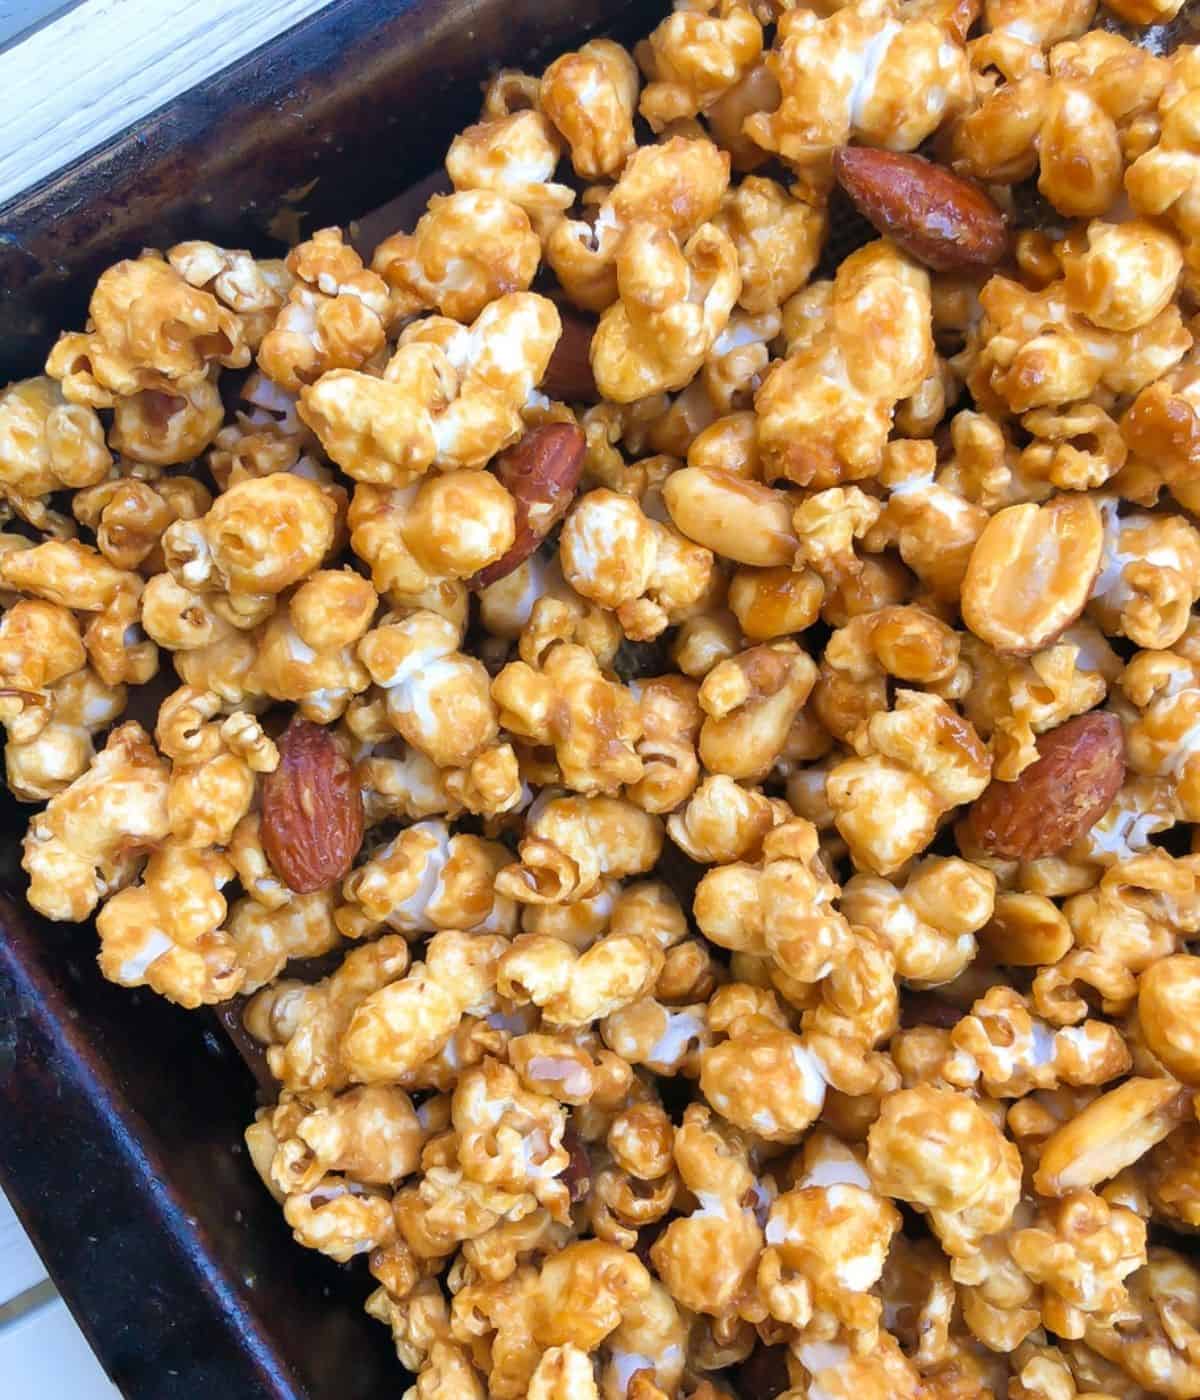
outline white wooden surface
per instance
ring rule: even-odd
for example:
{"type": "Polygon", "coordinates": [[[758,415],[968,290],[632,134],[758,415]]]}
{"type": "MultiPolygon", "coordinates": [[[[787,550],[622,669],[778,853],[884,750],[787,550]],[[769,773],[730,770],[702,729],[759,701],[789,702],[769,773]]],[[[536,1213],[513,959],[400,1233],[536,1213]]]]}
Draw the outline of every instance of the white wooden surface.
{"type": "Polygon", "coordinates": [[[2,1192],[0,1195],[0,1388],[5,1400],[119,1400],[118,1390],[108,1380],[67,1309],[46,1278],[46,1272],[2,1192]]]}
{"type": "Polygon", "coordinates": [[[91,0],[44,26],[0,57],[0,204],[300,20],[322,9],[328,0],[91,0]]]}
{"type": "MultiPolygon", "coordinates": [[[[327,0],[87,0],[0,54],[0,204],[327,4],[327,0]]],[[[5,1197],[0,1192],[0,1397],[4,1400],[120,1400],[52,1284],[5,1197]]],[[[43,11],[52,12],[62,0],[44,0],[43,11]]],[[[11,18],[0,0],[0,19],[11,18]]]]}

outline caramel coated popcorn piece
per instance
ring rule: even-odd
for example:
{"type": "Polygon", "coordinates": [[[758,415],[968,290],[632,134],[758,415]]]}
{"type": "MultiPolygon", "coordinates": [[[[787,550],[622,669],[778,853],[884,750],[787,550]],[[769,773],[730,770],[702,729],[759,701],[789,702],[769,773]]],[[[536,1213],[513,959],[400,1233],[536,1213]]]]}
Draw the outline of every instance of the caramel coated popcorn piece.
{"type": "Polygon", "coordinates": [[[528,816],[518,864],[506,866],[496,877],[496,891],[522,903],[541,904],[568,903],[588,895],[604,877],[645,873],[654,866],[662,847],[663,831],[661,820],[626,801],[608,796],[553,798],[528,816]]]}
{"type": "Polygon", "coordinates": [[[615,176],[636,147],[633,123],[640,80],[635,62],[619,44],[607,39],[595,39],[555,60],[543,73],[538,96],[545,112],[567,142],[575,172],[584,179],[594,180],[615,176]]]}
{"type": "Polygon", "coordinates": [[[1119,516],[1115,500],[1104,503],[1105,531],[1104,550],[1087,612],[1111,635],[1125,635],[1141,648],[1165,650],[1173,646],[1187,628],[1194,602],[1200,595],[1200,534],[1180,516],[1156,517],[1140,513],[1119,516]]]}
{"type": "Polygon", "coordinates": [[[21,801],[43,801],[62,791],[87,771],[95,755],[94,737],[119,717],[126,707],[127,689],[123,684],[107,685],[90,666],[72,672],[41,691],[6,697],[8,713],[0,712],[8,736],[4,752],[6,779],[12,794],[21,801]]]}
{"type": "Polygon", "coordinates": [[[943,118],[967,97],[968,70],[960,36],[931,18],[901,16],[900,7],[889,0],[855,0],[826,18],[802,9],[790,10],[781,17],[777,42],[767,61],[783,93],[778,110],[749,117],[746,133],[766,150],[774,151],[800,171],[827,181],[832,150],[852,140],[896,150],[912,150],[937,129],[943,118]]]}
{"type": "Polygon", "coordinates": [[[519,660],[508,664],[492,684],[492,695],[499,707],[502,727],[536,744],[553,745],[563,784],[577,792],[617,792],[623,784],[635,784],[642,778],[644,766],[635,745],[643,730],[637,700],[628,690],[603,675],[587,648],[565,643],[551,648],[538,671],[519,660]]]}
{"type": "Polygon", "coordinates": [[[885,241],[861,249],[842,262],[832,285],[820,283],[797,294],[810,309],[800,334],[790,337],[788,357],[773,369],[756,396],[759,442],[766,474],[821,488],[876,475],[897,403],[913,394],[927,377],[933,365],[928,274],[885,241]]]}
{"type": "Polygon", "coordinates": [[[653,223],[634,222],[624,236],[616,257],[618,300],[604,312],[591,342],[591,360],[599,392],[616,403],[628,403],[662,391],[684,389],[716,344],[742,289],[737,250],[729,237],[716,223],[704,224],[681,247],[669,231],[653,223]]]}
{"type": "Polygon", "coordinates": [[[239,991],[244,978],[232,941],[222,928],[228,905],[219,891],[233,876],[232,864],[212,847],[197,848],[172,840],[164,844],[148,861],[140,884],[119,891],[105,904],[97,919],[101,970],[111,980],[126,986],[146,985],[186,1008],[223,1001],[239,991]]]}
{"type": "Polygon", "coordinates": [[[337,968],[325,978],[310,985],[282,979],[259,991],[247,1004],[244,1015],[245,1026],[254,1038],[267,1046],[267,1059],[272,1073],[288,1089],[298,1093],[344,1088],[350,1080],[339,1049],[344,1032],[359,1005],[373,992],[404,977],[412,959],[406,941],[398,935],[386,935],[376,941],[351,950],[337,968]]]}
{"type": "Polygon", "coordinates": [[[676,1133],[674,1149],[676,1168],[698,1203],[691,1215],[672,1221],[652,1247],[651,1257],[658,1273],[681,1306],[716,1317],[747,1302],[753,1290],[753,1274],[763,1245],[763,1234],[752,1209],[740,1204],[754,1183],[744,1141],[700,1104],[686,1109],[683,1123],[676,1133]]]}
{"type": "Polygon", "coordinates": [[[648,517],[631,498],[603,489],[587,493],[578,501],[565,522],[560,541],[560,557],[565,578],[578,594],[614,611],[626,635],[636,640],[650,640],[703,599],[711,581],[713,562],[711,551],[690,542],[669,526],[648,517]]]}
{"type": "Polygon", "coordinates": [[[0,489],[12,509],[32,524],[45,527],[53,519],[44,498],[55,490],[93,486],[107,475],[112,459],[104,440],[104,429],[93,406],[68,401],[53,378],[41,376],[15,383],[0,391],[0,489]]]}
{"type": "Polygon", "coordinates": [[[524,426],[519,411],[545,371],[562,325],[553,303],[531,292],[512,292],[489,303],[470,327],[438,315],[418,320],[403,331],[380,379],[353,369],[332,369],[301,391],[299,413],[332,459],[357,480],[388,486],[406,486],[433,465],[444,467],[479,467],[520,436],[524,426]]]}
{"type": "Polygon", "coordinates": [[[170,831],[167,808],[168,766],[162,761],[141,726],[131,721],[113,731],[87,771],[54,797],[32,822],[23,843],[22,865],[30,877],[29,899],[34,908],[52,919],[82,921],[104,896],[135,878],[141,853],[154,848],[170,831]]]}
{"type": "Polygon", "coordinates": [[[783,641],[752,648],[717,664],[702,681],[697,699],[706,717],[699,733],[699,756],[708,769],[741,779],[755,779],[764,776],[781,752],[794,719],[811,692],[817,672],[809,656],[793,642],[783,641]]]}
{"type": "Polygon", "coordinates": [[[206,377],[212,365],[243,369],[251,358],[239,318],[208,292],[191,286],[173,267],[156,255],[148,254],[118,263],[101,274],[89,304],[88,330],[63,334],[47,359],[47,375],[61,382],[64,396],[71,402],[96,407],[112,407],[116,399],[153,388],[169,393],[190,387],[206,377]]]}
{"type": "Polygon", "coordinates": [[[445,821],[423,821],[410,825],[347,876],[343,884],[344,904],[337,910],[337,924],[348,937],[364,937],[384,927],[406,934],[426,934],[442,927],[482,933],[512,933],[517,915],[512,902],[493,888],[494,880],[509,856],[503,845],[464,833],[452,834],[445,821]]]}
{"type": "Polygon", "coordinates": [[[704,0],[698,5],[691,0],[682,0],[638,49],[638,56],[650,76],[638,109],[656,131],[673,122],[704,111],[740,81],[759,59],[763,41],[761,26],[751,7],[737,0],[704,0]]]}
{"type": "Polygon", "coordinates": [[[396,233],[379,245],[372,259],[372,269],[390,288],[390,317],[396,321],[430,308],[463,323],[473,322],[497,296],[527,290],[537,269],[541,248],[528,216],[519,203],[492,188],[474,188],[431,198],[429,207],[412,234],[396,233]]]}
{"type": "MultiPolygon", "coordinates": [[[[525,211],[535,230],[573,204],[575,196],[570,187],[552,180],[561,156],[561,143],[553,126],[543,113],[529,109],[485,120],[461,132],[451,144],[446,156],[446,169],[457,191],[487,189],[504,197],[525,211]]],[[[438,252],[430,235],[434,225],[446,218],[444,204],[439,219],[426,225],[422,240],[429,244],[429,252],[436,258],[438,252]]],[[[404,245],[412,252],[421,228],[404,245]]],[[[465,230],[474,242],[479,232],[468,225],[465,230]]],[[[515,258],[513,249],[504,250],[505,260],[515,258]]],[[[500,221],[517,222],[501,211],[500,221]]],[[[460,217],[469,220],[469,209],[463,209],[460,217]]],[[[440,294],[443,288],[427,288],[440,294]]],[[[406,235],[393,236],[397,243],[406,235]]],[[[388,256],[389,270],[394,261],[388,256]]]]}
{"type": "Polygon", "coordinates": [[[494,1002],[498,961],[508,943],[499,934],[471,935],[449,931],[436,935],[426,950],[426,962],[414,964],[405,977],[370,992],[353,1010],[341,1040],[340,1056],[352,1079],[363,1083],[412,1081],[424,1064],[442,1049],[467,1012],[487,1014],[494,1002]]]}
{"type": "Polygon", "coordinates": [[[762,957],[770,956],[791,981],[814,983],[826,977],[849,946],[850,927],[835,903],[839,890],[819,859],[817,830],[810,822],[798,818],[774,828],[763,838],[761,862],[757,867],[740,861],[708,870],[695,891],[694,914],[702,933],[720,946],[762,957]]]}
{"type": "Polygon", "coordinates": [[[294,278],[287,300],[258,348],[258,364],[271,380],[293,394],[332,369],[357,369],[384,349],[389,302],[388,286],[376,273],[365,268],[359,255],[345,243],[339,229],[326,227],[290,251],[285,265],[294,278]]]}
{"type": "Polygon", "coordinates": [[[997,884],[990,871],[957,858],[930,857],[915,864],[900,886],[876,876],[857,874],[843,888],[840,909],[852,923],[866,925],[878,933],[895,957],[897,974],[917,986],[932,986],[951,981],[970,964],[977,952],[976,933],[992,918],[997,884]]]}
{"type": "MultiPolygon", "coordinates": [[[[564,219],[552,225],[545,236],[545,257],[572,301],[584,309],[601,313],[618,299],[618,258],[633,224],[647,224],[660,232],[657,238],[644,229],[638,236],[639,254],[630,272],[635,275],[634,291],[653,297],[654,287],[635,280],[638,274],[654,274],[651,251],[662,245],[661,235],[667,235],[678,246],[671,260],[677,279],[689,273],[679,251],[717,212],[729,183],[729,156],[706,139],[674,136],[660,143],[635,149],[614,184],[581,219],[564,219]]],[[[695,311],[685,318],[678,314],[666,323],[668,329],[695,323],[695,311]]],[[[722,245],[709,237],[700,245],[711,253],[722,245]]],[[[652,303],[645,303],[643,321],[652,313],[652,303]]],[[[738,289],[734,287],[729,302],[736,300],[738,289]]]]}
{"type": "Polygon", "coordinates": [[[868,1170],[877,1190],[908,1201],[929,1214],[932,1227],[951,1257],[968,1257],[978,1249],[983,1238],[1003,1228],[1011,1218],[1020,1193],[1021,1170],[1018,1151],[970,1097],[952,1091],[924,1087],[902,1090],[884,1100],[880,1116],[869,1132],[868,1170]]]}
{"type": "Polygon", "coordinates": [[[243,481],[217,497],[211,509],[200,520],[178,520],[167,529],[163,542],[167,566],[178,583],[191,589],[255,596],[278,594],[319,567],[333,544],[336,507],[330,496],[312,481],[291,473],[278,473],[268,477],[243,481]]]}
{"type": "Polygon", "coordinates": [[[825,788],[838,827],[857,864],[884,876],[892,873],[931,842],[940,817],[959,803],[972,801],[986,787],[991,761],[974,728],[939,697],[920,691],[898,690],[894,710],[872,715],[854,736],[855,757],[845,759],[830,771],[825,788]]]}
{"type": "Polygon", "coordinates": [[[209,292],[239,317],[247,345],[257,352],[263,338],[275,321],[294,282],[293,270],[286,261],[274,259],[256,259],[246,250],[230,250],[206,241],[196,240],[175,245],[167,251],[167,260],[190,285],[209,292]]]}
{"type": "Polygon", "coordinates": [[[979,296],[985,315],[980,331],[982,350],[968,377],[968,385],[979,404],[1015,413],[1085,399],[1101,388],[1120,394],[1135,394],[1177,364],[1190,346],[1191,338],[1173,304],[1129,331],[1106,330],[1072,307],[1073,296],[1064,279],[1034,293],[998,274],[984,286],[979,296]]]}

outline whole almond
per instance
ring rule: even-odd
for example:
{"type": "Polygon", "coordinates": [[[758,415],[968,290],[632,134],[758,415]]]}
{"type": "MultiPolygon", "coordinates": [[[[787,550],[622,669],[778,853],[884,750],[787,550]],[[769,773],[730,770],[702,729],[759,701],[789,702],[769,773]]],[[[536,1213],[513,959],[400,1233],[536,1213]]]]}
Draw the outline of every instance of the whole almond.
{"type": "Polygon", "coordinates": [[[276,874],[296,893],[310,893],[324,888],[347,874],[362,843],[364,824],[362,797],[349,762],[327,728],[296,717],[278,742],[280,760],[277,769],[263,778],[261,836],[264,851],[276,874]]]}
{"type": "Polygon", "coordinates": [[[1084,835],[1107,810],[1125,778],[1124,736],[1119,718],[1103,711],[1075,717],[1037,740],[1039,758],[1012,782],[993,780],[969,811],[964,828],[970,841],[990,854],[1003,859],[1033,860],[1060,852],[1084,835]]]}
{"type": "Polygon", "coordinates": [[[540,386],[541,391],[552,399],[570,402],[595,402],[600,398],[590,361],[590,351],[595,322],[570,309],[559,305],[562,327],[560,337],[552,354],[540,386]]]}
{"type": "Polygon", "coordinates": [[[581,474],[586,446],[583,431],[573,423],[550,423],[531,430],[518,443],[501,454],[492,466],[496,476],[514,497],[516,508],[516,534],[513,544],[503,556],[474,575],[468,585],[481,590],[507,576],[535,551],[543,538],[564,514],[574,496],[581,474]]]}
{"type": "Polygon", "coordinates": [[[948,270],[970,265],[993,266],[1004,257],[1008,239],[1003,214],[982,189],[941,166],[916,155],[864,147],[842,147],[834,153],[834,176],[861,213],[879,230],[914,258],[935,270],[948,270]]]}

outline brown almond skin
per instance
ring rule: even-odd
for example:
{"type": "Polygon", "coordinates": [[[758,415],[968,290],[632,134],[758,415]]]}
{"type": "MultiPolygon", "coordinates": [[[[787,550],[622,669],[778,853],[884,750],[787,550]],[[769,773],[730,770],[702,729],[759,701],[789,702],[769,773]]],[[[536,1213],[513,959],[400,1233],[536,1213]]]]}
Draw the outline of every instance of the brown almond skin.
{"type": "Polygon", "coordinates": [[[551,423],[533,429],[515,445],[499,455],[492,468],[498,478],[514,497],[516,509],[516,531],[514,543],[503,556],[469,579],[469,587],[476,590],[485,588],[507,576],[535,551],[541,541],[567,510],[578,488],[586,447],[583,431],[573,423],[551,423]]]}
{"type": "Polygon", "coordinates": [[[843,147],[835,151],[833,161],[835,177],[857,208],[876,228],[914,258],[932,269],[943,271],[972,265],[993,266],[1004,258],[1009,240],[1002,212],[979,187],[939,165],[916,155],[864,147],[843,147]]]}
{"type": "Polygon", "coordinates": [[[1124,737],[1118,717],[1099,711],[1078,716],[1037,739],[1039,758],[1012,782],[993,780],[968,812],[965,827],[969,840],[989,854],[1004,859],[1033,860],[1060,852],[1086,833],[1110,806],[1125,776],[1124,737]]]}
{"type": "Polygon", "coordinates": [[[595,322],[561,305],[559,309],[562,326],[560,337],[552,354],[540,387],[541,391],[552,399],[568,402],[597,402],[600,397],[590,362],[590,351],[595,322]]]}
{"type": "Polygon", "coordinates": [[[350,869],[362,843],[364,826],[362,797],[350,764],[327,728],[296,717],[278,741],[280,761],[276,770],[264,777],[262,791],[261,836],[264,851],[276,874],[296,893],[313,893],[341,879],[350,869]]]}
{"type": "Polygon", "coordinates": [[[560,1174],[560,1180],[567,1186],[570,1202],[576,1203],[586,1197],[591,1188],[592,1174],[590,1156],[584,1143],[575,1130],[568,1126],[562,1136],[562,1144],[569,1154],[568,1164],[560,1174]]]}

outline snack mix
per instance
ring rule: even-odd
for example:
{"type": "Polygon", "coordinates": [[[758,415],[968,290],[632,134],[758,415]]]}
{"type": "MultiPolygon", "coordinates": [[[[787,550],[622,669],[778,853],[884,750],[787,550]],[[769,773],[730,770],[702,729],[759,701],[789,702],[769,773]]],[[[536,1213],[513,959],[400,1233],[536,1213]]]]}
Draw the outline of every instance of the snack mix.
{"type": "Polygon", "coordinates": [[[414,1400],[1120,1400],[1200,1397],[1200,955],[1200,514],[1200,48],[1176,43],[1178,0],[681,0],[633,51],[600,37],[533,73],[497,72],[423,214],[372,250],[327,227],[274,261],[196,241],[119,262],[98,279],[85,328],[61,335],[41,374],[0,392],[0,706],[9,788],[35,809],[22,850],[32,907],[52,920],[95,921],[104,976],[196,1009],[232,999],[278,1087],[246,1132],[250,1156],[300,1244],[371,1271],[367,1312],[389,1327],[414,1400]]]}

